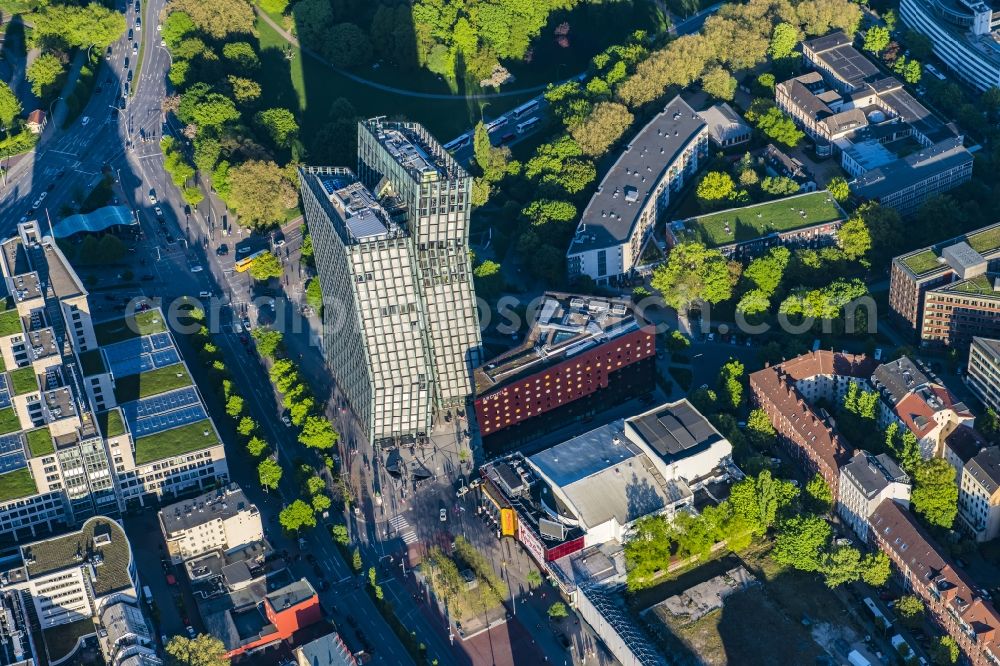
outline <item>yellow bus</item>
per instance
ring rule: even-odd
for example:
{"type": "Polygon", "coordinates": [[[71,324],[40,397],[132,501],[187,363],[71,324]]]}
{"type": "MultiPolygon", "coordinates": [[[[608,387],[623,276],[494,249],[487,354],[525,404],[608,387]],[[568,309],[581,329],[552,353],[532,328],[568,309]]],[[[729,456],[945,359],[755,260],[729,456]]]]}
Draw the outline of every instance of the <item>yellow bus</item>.
{"type": "Polygon", "coordinates": [[[268,250],[259,250],[242,259],[237,260],[234,265],[236,272],[242,272],[248,270],[253,262],[260,257],[267,254],[268,250]]]}

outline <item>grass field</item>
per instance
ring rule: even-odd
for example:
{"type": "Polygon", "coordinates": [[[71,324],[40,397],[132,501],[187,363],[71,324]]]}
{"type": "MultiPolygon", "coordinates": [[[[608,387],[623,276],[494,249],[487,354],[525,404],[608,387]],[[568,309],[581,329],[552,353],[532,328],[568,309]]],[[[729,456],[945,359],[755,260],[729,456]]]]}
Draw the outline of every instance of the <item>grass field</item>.
{"type": "Polygon", "coordinates": [[[97,417],[99,426],[106,438],[111,438],[119,436],[125,433],[125,428],[122,416],[118,409],[114,409],[109,411],[100,413],[97,417]]]}
{"type": "Polygon", "coordinates": [[[149,310],[144,312],[138,312],[134,316],[111,320],[95,324],[94,328],[98,344],[107,345],[138,337],[166,331],[167,327],[160,312],[156,310],[149,310]]]}
{"type": "Polygon", "coordinates": [[[821,191],[695,217],[684,221],[687,233],[682,239],[699,240],[711,247],[752,240],[776,231],[781,232],[843,219],[843,212],[827,192],[821,191]]]}
{"type": "Polygon", "coordinates": [[[21,429],[20,423],[17,415],[13,407],[8,407],[0,410],[0,435],[6,434],[17,431],[21,429]]]}
{"type": "Polygon", "coordinates": [[[11,309],[4,312],[0,313],[0,337],[22,333],[20,318],[16,309],[11,309]]]}
{"type": "Polygon", "coordinates": [[[193,384],[191,377],[183,365],[179,363],[159,368],[143,373],[128,376],[117,379],[115,393],[119,404],[129,402],[193,384]]]}
{"type": "Polygon", "coordinates": [[[174,456],[220,444],[209,419],[200,421],[137,439],[135,443],[135,458],[136,464],[142,464],[174,456]],[[207,431],[208,435],[203,434],[207,431]]]}
{"type": "Polygon", "coordinates": [[[5,502],[37,493],[37,487],[29,469],[26,467],[0,475],[0,502],[5,502]]]}
{"type": "Polygon", "coordinates": [[[54,451],[54,444],[48,428],[44,427],[29,431],[25,434],[30,452],[32,457],[39,457],[50,454],[54,451]]]}
{"type": "Polygon", "coordinates": [[[34,392],[39,390],[37,379],[34,368],[29,366],[29,367],[15,369],[9,372],[9,376],[11,381],[11,385],[14,395],[20,395],[34,392]]]}

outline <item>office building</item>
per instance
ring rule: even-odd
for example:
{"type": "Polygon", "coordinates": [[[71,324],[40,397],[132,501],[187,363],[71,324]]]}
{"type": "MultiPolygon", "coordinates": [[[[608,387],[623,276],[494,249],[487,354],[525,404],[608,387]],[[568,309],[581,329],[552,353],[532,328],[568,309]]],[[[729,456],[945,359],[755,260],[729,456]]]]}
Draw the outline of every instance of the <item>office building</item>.
{"type": "Polygon", "coordinates": [[[931,621],[951,636],[968,659],[976,666],[992,665],[1000,661],[1000,615],[990,602],[984,598],[972,579],[948,558],[946,549],[935,542],[917,522],[914,516],[905,508],[892,500],[885,499],[869,519],[870,542],[886,553],[902,580],[905,589],[919,597],[924,604],[931,621]]]}
{"type": "MultiPolygon", "coordinates": [[[[976,278],[983,279],[990,273],[1000,272],[1000,224],[995,224],[895,258],[891,266],[889,302],[892,317],[900,327],[913,333],[927,344],[944,344],[951,337],[950,322],[952,310],[946,310],[946,306],[958,309],[958,314],[965,316],[961,309],[966,306],[953,300],[968,298],[951,294],[935,300],[934,314],[925,317],[925,303],[930,293],[940,289],[948,289],[952,284],[976,278]],[[924,324],[928,317],[932,323],[924,324]],[[943,299],[953,299],[950,303],[943,299]]],[[[969,287],[971,296],[967,300],[978,300],[973,285],[969,287]]],[[[962,328],[956,321],[956,332],[962,328]]]]}
{"type": "Polygon", "coordinates": [[[973,427],[975,418],[965,404],[961,402],[941,383],[927,374],[923,368],[905,356],[879,366],[872,375],[871,382],[880,395],[879,424],[883,429],[893,422],[911,431],[917,439],[923,458],[945,457],[945,441],[949,434],[959,427],[973,427]]]}
{"type": "Polygon", "coordinates": [[[358,177],[365,186],[380,196],[391,197],[402,205],[402,218],[408,229],[423,317],[421,322],[433,370],[432,386],[436,405],[443,410],[463,409],[472,392],[471,373],[481,362],[481,344],[476,296],[474,292],[468,245],[471,178],[420,124],[373,119],[359,124],[358,177]]]}
{"type": "Polygon", "coordinates": [[[970,459],[963,468],[959,485],[958,511],[961,524],[979,542],[992,540],[1000,534],[1000,447],[990,447],[982,450],[970,459]]]}
{"type": "Polygon", "coordinates": [[[910,478],[887,454],[874,455],[862,450],[857,450],[849,461],[840,468],[838,499],[836,507],[837,512],[849,527],[855,532],[862,542],[868,542],[868,520],[884,499],[890,499],[908,507],[911,489],[910,478]]]}
{"type": "Polygon", "coordinates": [[[700,163],[708,154],[708,125],[681,97],[675,97],[630,142],[607,173],[582,214],[567,253],[567,270],[570,280],[586,275],[600,285],[615,284],[647,269],[648,262],[643,260],[646,244],[650,241],[657,216],[695,175],[700,163]]]}
{"type": "Polygon", "coordinates": [[[19,663],[4,659],[20,654],[23,661],[33,657],[36,664],[53,663],[70,658],[86,638],[97,636],[107,664],[123,666],[139,663],[150,665],[160,663],[155,657],[153,633],[138,600],[138,580],[129,542],[122,527],[107,517],[91,517],[77,531],[19,546],[17,565],[0,574],[0,599],[4,613],[4,622],[0,624],[1,664],[19,663]]]}
{"type": "Polygon", "coordinates": [[[921,337],[922,344],[933,346],[961,347],[970,344],[973,337],[1000,337],[1000,273],[988,273],[950,283],[927,292],[924,299],[924,315],[921,337]]]}
{"type": "Polygon", "coordinates": [[[1000,414],[1000,340],[991,338],[979,337],[973,337],[970,347],[966,383],[986,407],[1000,414]]]}
{"type": "Polygon", "coordinates": [[[776,105],[792,117],[814,141],[820,155],[840,154],[841,165],[854,179],[851,183],[852,192],[859,198],[897,209],[903,215],[913,213],[931,196],[945,192],[971,179],[973,156],[963,145],[963,138],[954,127],[941,121],[908,92],[898,79],[883,74],[877,66],[854,48],[850,37],[840,31],[802,42],[803,55],[814,70],[778,84],[775,88],[776,105]]]}
{"type": "Polygon", "coordinates": [[[261,517],[256,505],[250,502],[238,486],[232,484],[217,490],[163,508],[158,514],[159,523],[168,553],[175,565],[212,550],[225,551],[264,540],[261,517]]]}
{"type": "Polygon", "coordinates": [[[655,330],[644,321],[628,300],[550,293],[545,293],[536,320],[520,345],[477,368],[474,374],[476,393],[474,404],[478,424],[484,439],[504,432],[506,440],[560,426],[573,419],[652,390],[655,385],[655,330]]]}
{"type": "Polygon", "coordinates": [[[830,404],[839,404],[852,382],[862,388],[878,363],[863,355],[854,355],[817,350],[750,374],[751,402],[766,412],[777,432],[779,439],[791,456],[800,462],[808,472],[822,475],[836,500],[839,490],[839,469],[853,457],[853,447],[836,431],[830,415],[822,408],[814,409],[813,405],[819,398],[830,404]]]}
{"type": "Polygon", "coordinates": [[[723,148],[728,148],[749,142],[752,136],[752,128],[727,102],[721,102],[697,113],[707,123],[710,140],[717,146],[723,148]]]}
{"type": "MultiPolygon", "coordinates": [[[[990,3],[979,0],[955,0],[951,2],[939,2],[935,0],[901,0],[899,8],[899,16],[905,26],[929,38],[933,46],[934,55],[944,62],[950,71],[965,82],[981,91],[1000,86],[1000,49],[997,29],[1000,22],[994,15],[994,8],[990,3]]],[[[944,75],[927,66],[928,74],[944,79],[944,75]]]]}

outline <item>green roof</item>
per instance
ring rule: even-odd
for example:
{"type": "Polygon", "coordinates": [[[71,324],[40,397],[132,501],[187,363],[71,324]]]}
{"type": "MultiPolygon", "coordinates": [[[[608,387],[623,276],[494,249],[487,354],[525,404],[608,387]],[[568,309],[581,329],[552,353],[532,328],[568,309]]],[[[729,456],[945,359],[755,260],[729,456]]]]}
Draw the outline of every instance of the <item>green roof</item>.
{"type": "Polygon", "coordinates": [[[191,385],[193,382],[185,367],[181,362],[139,374],[126,376],[116,379],[115,391],[118,404],[124,403],[183,387],[191,385]]]}
{"type": "Polygon", "coordinates": [[[911,272],[915,275],[921,275],[939,267],[941,264],[938,260],[939,255],[930,249],[926,249],[903,259],[902,261],[911,272]]]}
{"type": "Polygon", "coordinates": [[[85,618],[43,630],[43,637],[50,661],[54,662],[69,656],[76,647],[79,639],[96,633],[96,628],[92,618],[85,618]]]}
{"type": "Polygon", "coordinates": [[[0,435],[2,435],[21,430],[19,419],[13,407],[8,407],[0,410],[0,435]]]}
{"type": "Polygon", "coordinates": [[[807,194],[794,196],[754,205],[722,211],[695,217],[684,220],[685,229],[691,236],[686,235],[678,240],[699,240],[709,247],[715,247],[732,243],[750,241],[775,232],[783,232],[805,227],[842,220],[845,215],[827,191],[820,191],[807,194]]]}
{"type": "Polygon", "coordinates": [[[1000,225],[998,225],[980,232],[972,234],[967,237],[968,244],[975,250],[981,254],[991,252],[1000,248],[1000,225]]]}
{"type": "Polygon", "coordinates": [[[0,474],[0,502],[7,502],[16,499],[37,494],[38,490],[29,468],[24,467],[20,469],[2,474],[0,474]]]}
{"type": "Polygon", "coordinates": [[[42,427],[25,433],[26,440],[32,457],[39,457],[50,454],[54,452],[54,446],[52,438],[48,428],[42,427]]]}
{"type": "Polygon", "coordinates": [[[139,465],[218,445],[220,442],[209,419],[203,420],[140,438],[135,441],[135,463],[139,465]]]}
{"type": "Polygon", "coordinates": [[[0,313],[0,337],[23,333],[19,314],[16,309],[11,309],[4,312],[0,313]]]}
{"type": "Polygon", "coordinates": [[[988,255],[1000,249],[1000,224],[979,231],[947,240],[937,244],[898,258],[915,276],[921,276],[940,268],[944,268],[945,264],[939,260],[942,251],[946,248],[957,243],[964,241],[974,250],[983,255],[988,255]]]}
{"type": "Polygon", "coordinates": [[[974,295],[985,296],[1000,298],[1000,293],[994,291],[993,284],[993,278],[986,275],[980,275],[975,277],[950,284],[942,288],[942,291],[947,291],[974,295]]]}
{"type": "Polygon", "coordinates": [[[125,433],[124,421],[121,414],[120,410],[116,408],[108,411],[100,413],[97,417],[99,426],[105,437],[106,438],[111,438],[119,436],[125,433]]]}
{"type": "Polygon", "coordinates": [[[99,516],[87,520],[80,530],[49,539],[21,546],[29,576],[33,577],[83,564],[86,558],[92,554],[100,554],[103,563],[93,568],[96,576],[92,583],[95,595],[100,596],[131,587],[132,583],[129,573],[131,554],[129,544],[123,529],[113,520],[99,516]],[[102,545],[95,545],[95,530],[98,536],[110,536],[110,541],[102,545]]]}
{"type": "Polygon", "coordinates": [[[153,309],[142,312],[137,312],[134,316],[102,322],[94,325],[95,334],[98,344],[103,346],[143,336],[166,331],[167,329],[162,313],[158,310],[153,309]]]}
{"type": "Polygon", "coordinates": [[[34,368],[30,366],[9,371],[9,374],[14,395],[21,395],[38,391],[39,389],[37,378],[34,368]]]}

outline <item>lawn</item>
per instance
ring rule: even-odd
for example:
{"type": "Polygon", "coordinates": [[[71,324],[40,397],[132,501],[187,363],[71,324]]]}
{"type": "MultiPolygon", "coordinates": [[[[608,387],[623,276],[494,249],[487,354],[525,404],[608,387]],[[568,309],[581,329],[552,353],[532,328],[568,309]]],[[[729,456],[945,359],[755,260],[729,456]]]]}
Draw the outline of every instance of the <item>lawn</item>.
{"type": "Polygon", "coordinates": [[[921,275],[930,271],[941,265],[938,259],[938,255],[932,250],[926,249],[902,260],[905,266],[915,275],[921,275]]]}
{"type": "Polygon", "coordinates": [[[94,349],[80,354],[80,361],[83,373],[87,376],[101,373],[106,370],[100,349],[94,349]]]}
{"type": "Polygon", "coordinates": [[[96,338],[99,345],[108,345],[134,338],[166,331],[167,327],[159,310],[148,310],[144,312],[138,312],[134,316],[111,320],[99,323],[94,326],[96,338]]]}
{"type": "Polygon", "coordinates": [[[32,495],[37,493],[37,487],[28,467],[25,467],[20,469],[0,475],[0,502],[7,502],[18,498],[32,495]]]}
{"type": "Polygon", "coordinates": [[[54,451],[54,446],[52,438],[48,428],[43,427],[34,430],[28,431],[25,435],[30,452],[32,457],[39,457],[50,454],[54,451]]]}
{"type": "Polygon", "coordinates": [[[970,246],[979,253],[985,253],[1000,248],[1000,226],[992,229],[968,236],[967,241],[970,246]]]}
{"type": "Polygon", "coordinates": [[[139,465],[218,445],[220,441],[216,435],[209,419],[200,421],[140,438],[135,442],[135,463],[139,465]],[[203,434],[207,431],[208,435],[203,434]]]}
{"type": "Polygon", "coordinates": [[[111,438],[119,436],[125,433],[125,425],[120,410],[114,409],[109,411],[100,413],[97,417],[99,426],[106,438],[111,438]]]}
{"type": "Polygon", "coordinates": [[[18,334],[22,333],[22,328],[20,318],[16,309],[10,309],[0,314],[0,337],[18,334]]]}
{"type": "Polygon", "coordinates": [[[955,283],[948,288],[952,291],[964,293],[988,296],[995,294],[991,278],[985,275],[980,275],[973,278],[963,281],[955,283]]]}
{"type": "Polygon", "coordinates": [[[8,407],[0,410],[0,435],[6,434],[17,431],[21,429],[20,423],[17,415],[13,407],[8,407]]]}
{"type": "Polygon", "coordinates": [[[115,392],[118,403],[125,403],[189,385],[193,383],[184,365],[179,363],[155,369],[144,373],[117,378],[115,392]]]}
{"type": "MultiPolygon", "coordinates": [[[[776,231],[781,232],[843,219],[843,212],[827,192],[821,191],[695,217],[684,221],[687,232],[711,247],[752,240],[776,231]]],[[[689,239],[685,235],[682,240],[689,239]]]]}
{"type": "Polygon", "coordinates": [[[35,392],[39,390],[37,378],[34,368],[29,366],[29,367],[15,369],[9,372],[9,376],[11,381],[11,385],[14,395],[20,395],[35,392]]]}

